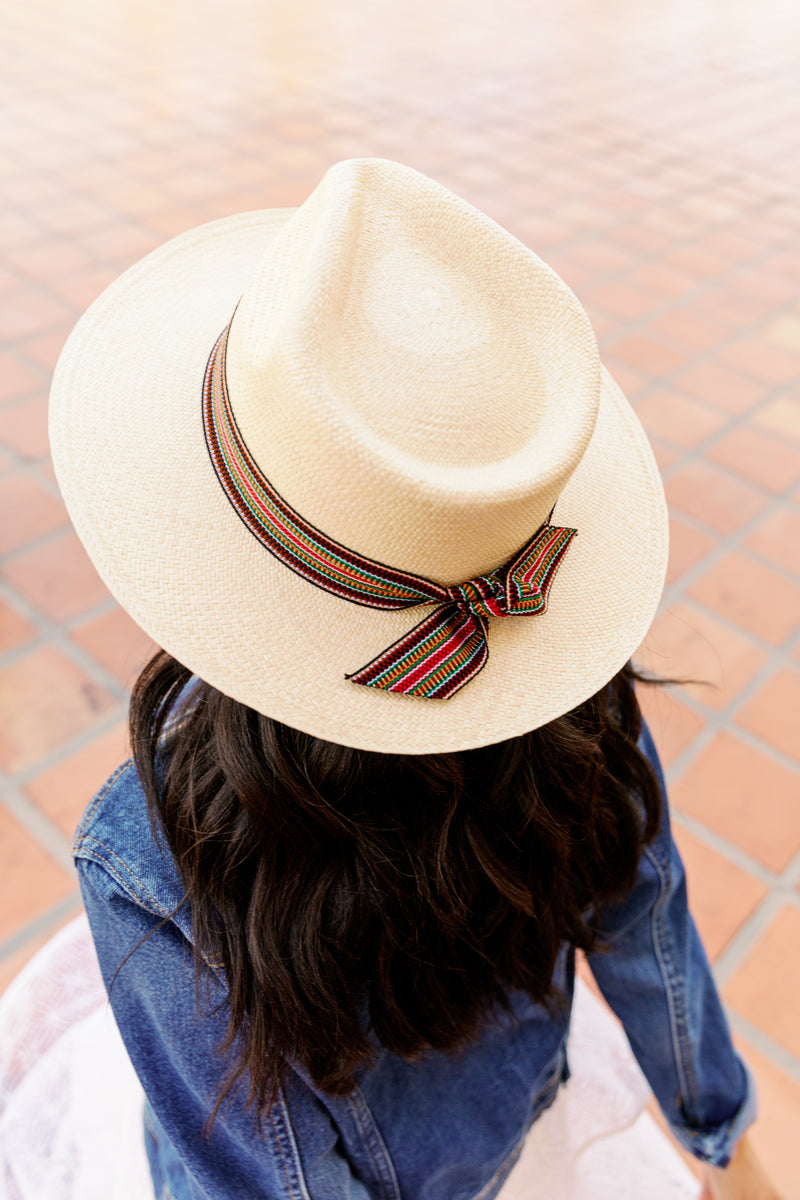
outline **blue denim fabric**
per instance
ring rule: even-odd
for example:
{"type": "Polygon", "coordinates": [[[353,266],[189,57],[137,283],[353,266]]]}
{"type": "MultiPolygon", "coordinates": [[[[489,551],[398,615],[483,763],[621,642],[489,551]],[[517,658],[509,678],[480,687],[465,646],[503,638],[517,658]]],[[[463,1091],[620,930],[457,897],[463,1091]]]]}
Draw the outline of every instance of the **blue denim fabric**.
{"type": "MultiPolygon", "coordinates": [[[[216,1051],[225,1025],[225,986],[221,972],[210,963],[208,992],[196,1002],[190,917],[175,866],[165,846],[151,832],[143,793],[132,763],[123,764],[90,804],[77,832],[74,849],[86,908],[116,1020],[147,1097],[145,1138],[157,1200],[471,1200],[493,1200],[521,1150],[527,1130],[569,1077],[566,1050],[569,1013],[556,1022],[521,993],[512,997],[514,1016],[491,1021],[478,1041],[458,1057],[432,1052],[413,1064],[384,1051],[348,1097],[333,1097],[321,1092],[297,1069],[259,1132],[239,1095],[223,1106],[209,1139],[202,1134],[226,1065],[216,1051]]],[[[752,1077],[734,1050],[708,963],[687,906],[683,866],[671,836],[666,805],[661,830],[644,855],[634,892],[607,914],[605,924],[613,949],[590,959],[598,984],[623,1023],[634,1052],[678,1140],[700,1159],[725,1166],[739,1136],[756,1115],[752,1077]]],[[[574,952],[565,945],[558,959],[556,981],[571,997],[574,984],[574,952]]],[[[641,744],[661,775],[655,748],[646,730],[641,744]]]]}

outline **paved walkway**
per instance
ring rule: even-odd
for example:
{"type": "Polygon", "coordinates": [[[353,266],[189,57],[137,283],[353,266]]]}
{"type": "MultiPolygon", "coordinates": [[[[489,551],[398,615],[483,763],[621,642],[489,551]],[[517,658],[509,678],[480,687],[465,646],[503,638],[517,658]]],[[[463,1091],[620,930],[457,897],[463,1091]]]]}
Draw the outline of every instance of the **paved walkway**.
{"type": "Polygon", "coordinates": [[[440,179],[511,229],[560,271],[590,312],[605,360],[639,411],[660,458],[673,517],[669,587],[644,655],[658,669],[707,681],[645,702],[669,769],[678,837],[687,862],[691,899],[740,1042],[760,1082],[763,1114],[755,1135],[788,1197],[800,1197],[800,892],[800,332],[798,6],[792,2],[597,0],[404,1],[290,0],[155,4],[155,0],[1,0],[0,155],[3,201],[0,211],[0,714],[0,987],[79,903],[69,857],[70,833],[90,793],[124,753],[125,696],[149,641],[113,603],[72,533],[48,462],[46,431],[47,384],[59,348],[79,313],[118,272],[171,234],[234,210],[301,203],[333,160],[362,153],[400,159],[440,179]]]}

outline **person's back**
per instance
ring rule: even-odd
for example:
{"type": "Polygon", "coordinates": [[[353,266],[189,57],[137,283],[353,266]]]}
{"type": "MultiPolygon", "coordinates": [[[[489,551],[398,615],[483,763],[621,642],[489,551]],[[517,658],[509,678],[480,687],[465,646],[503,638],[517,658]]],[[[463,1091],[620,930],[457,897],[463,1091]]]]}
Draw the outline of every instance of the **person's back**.
{"type": "Polygon", "coordinates": [[[593,700],[531,734],[480,750],[429,756],[376,755],[320,742],[251,713],[195,680],[173,712],[169,707],[189,674],[162,655],[142,678],[133,699],[132,729],[139,768],[129,762],[91,804],[74,842],[83,892],[115,1015],[148,1098],[148,1142],[154,1180],[166,1182],[172,1196],[291,1196],[294,1185],[314,1199],[359,1191],[382,1196],[469,1197],[499,1192],[532,1124],[569,1076],[566,1046],[576,947],[584,949],[678,1138],[697,1156],[721,1164],[754,1113],[747,1074],[733,1049],[706,960],[687,909],[683,870],[671,837],[656,752],[639,716],[628,668],[593,700]]]}
{"type": "Polygon", "coordinates": [[[51,431],[57,476],[78,532],[112,591],[165,650],[136,685],[131,718],[135,758],[93,803],[75,841],[86,904],[118,1023],[148,1098],[148,1139],[155,1189],[174,1198],[393,1196],[405,1200],[487,1200],[499,1190],[530,1125],[569,1076],[564,1047],[577,947],[585,951],[676,1134],[697,1157],[722,1166],[754,1113],[752,1084],[734,1049],[687,903],[653,747],[641,724],[627,662],[649,627],[663,584],[667,550],[666,504],[652,453],[636,417],[600,362],[587,316],[564,284],[518,241],[445,189],[397,163],[360,159],[335,166],[300,210],[239,215],[182,236],[143,261],[99,299],[68,342],[54,379],[51,431]]]}

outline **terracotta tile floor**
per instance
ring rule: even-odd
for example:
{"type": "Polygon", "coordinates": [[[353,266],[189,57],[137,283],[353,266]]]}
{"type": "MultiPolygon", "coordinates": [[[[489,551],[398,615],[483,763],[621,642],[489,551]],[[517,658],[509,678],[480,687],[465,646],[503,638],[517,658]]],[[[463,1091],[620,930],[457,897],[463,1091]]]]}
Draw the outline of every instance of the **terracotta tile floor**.
{"type": "Polygon", "coordinates": [[[47,458],[46,408],[49,374],[68,330],[81,311],[118,272],[171,234],[232,211],[302,202],[332,161],[352,155],[392,156],[433,175],[501,221],[560,271],[591,313],[606,361],[638,409],[662,466],[672,513],[673,549],[667,593],[641,658],[659,671],[696,680],[690,687],[644,699],[669,770],[677,834],[687,862],[691,898],[727,1003],[733,1030],[759,1077],[764,1114],[754,1133],[787,1197],[800,1197],[800,752],[800,159],[797,65],[800,13],[796,0],[676,0],[667,6],[647,0],[446,2],[208,0],[204,5],[113,0],[0,0],[3,59],[0,136],[0,553],[0,987],[79,903],[70,864],[70,831],[93,789],[123,754],[126,689],[149,642],[115,606],[72,535],[47,458]]]}

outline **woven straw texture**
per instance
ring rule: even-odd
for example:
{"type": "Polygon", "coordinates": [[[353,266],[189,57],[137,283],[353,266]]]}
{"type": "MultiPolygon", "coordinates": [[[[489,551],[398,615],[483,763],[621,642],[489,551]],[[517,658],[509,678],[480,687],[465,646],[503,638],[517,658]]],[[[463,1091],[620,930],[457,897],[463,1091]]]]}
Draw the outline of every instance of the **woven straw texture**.
{"type": "Polygon", "coordinates": [[[418,753],[459,749],[495,742],[543,724],[593,694],[623,665],[650,625],[661,592],[668,549],[663,491],[649,444],[627,401],[600,364],[588,319],[572,293],[535,255],[489,219],[426,177],[383,160],[352,160],[334,166],[301,209],[245,213],[192,230],[142,260],[108,288],[77,325],[58,363],[51,399],[51,440],[57,477],[76,528],[106,584],[132,616],[160,645],[217,688],[257,710],[317,736],[366,749],[418,753]],[[364,689],[344,679],[410,629],[429,610],[377,611],[349,603],[308,584],[272,557],[239,521],[216,479],[203,438],[200,391],[210,349],[235,310],[228,353],[228,385],[239,428],[265,475],[294,508],[330,536],[360,553],[449,586],[497,566],[528,540],[555,503],[554,523],[579,529],[554,582],[546,614],[491,620],[488,665],[463,691],[443,702],[364,689]]]}

